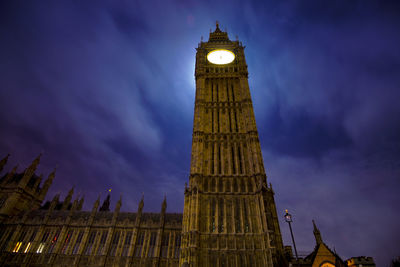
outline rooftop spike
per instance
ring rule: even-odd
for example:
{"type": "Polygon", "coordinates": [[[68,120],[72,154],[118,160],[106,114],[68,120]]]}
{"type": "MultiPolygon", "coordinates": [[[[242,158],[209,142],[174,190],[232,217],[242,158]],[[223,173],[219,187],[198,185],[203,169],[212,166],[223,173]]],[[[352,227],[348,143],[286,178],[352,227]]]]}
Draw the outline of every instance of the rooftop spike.
{"type": "Polygon", "coordinates": [[[100,193],[99,195],[93,206],[92,211],[93,212],[97,211],[98,208],[100,203],[100,193]]]}
{"type": "Polygon", "coordinates": [[[321,244],[323,241],[322,242],[322,237],[320,232],[316,225],[314,220],[312,220],[313,226],[313,231],[317,245],[321,244]]]}
{"type": "Polygon", "coordinates": [[[68,193],[68,194],[65,198],[63,202],[62,208],[60,209],[64,210],[68,209],[68,207],[70,204],[74,190],[74,186],[73,186],[68,193]]]}
{"type": "Polygon", "coordinates": [[[57,166],[56,166],[54,170],[50,173],[43,186],[40,193],[41,194],[40,196],[44,198],[55,177],[57,166]]]}
{"type": "Polygon", "coordinates": [[[138,213],[142,213],[143,208],[144,204],[144,194],[142,191],[142,197],[139,203],[138,208],[138,213]]]}
{"type": "Polygon", "coordinates": [[[75,211],[77,209],[78,205],[78,198],[80,197],[76,197],[74,201],[73,202],[71,209],[71,211],[75,211]]]}
{"type": "Polygon", "coordinates": [[[99,211],[110,211],[110,194],[108,194],[102,205],[103,206],[101,206],[99,211]]]}
{"type": "Polygon", "coordinates": [[[165,213],[167,206],[166,195],[164,195],[164,199],[162,203],[162,208],[161,212],[164,213],[165,213]]]}
{"type": "Polygon", "coordinates": [[[82,196],[82,197],[79,201],[77,209],[78,211],[82,209],[84,201],[84,196],[82,196]]]}
{"type": "Polygon", "coordinates": [[[28,169],[30,168],[34,168],[36,171],[37,166],[39,165],[42,154],[41,152],[33,161],[31,164],[28,168],[28,169]]]}
{"type": "Polygon", "coordinates": [[[0,172],[2,171],[7,162],[10,155],[11,154],[7,154],[0,162],[0,172]]]}
{"type": "Polygon", "coordinates": [[[30,166],[26,169],[22,178],[19,183],[19,186],[23,188],[26,186],[33,175],[36,169],[40,162],[40,159],[42,155],[42,153],[40,153],[33,161],[30,166]]]}
{"type": "Polygon", "coordinates": [[[43,174],[40,174],[39,178],[37,179],[33,187],[34,190],[36,190],[36,192],[39,192],[40,188],[39,187],[41,182],[43,178],[43,174]]]}
{"type": "Polygon", "coordinates": [[[49,210],[54,210],[56,207],[59,201],[60,194],[58,192],[53,198],[50,204],[50,206],[49,210]]]}
{"type": "Polygon", "coordinates": [[[16,171],[18,167],[18,163],[7,175],[3,182],[5,184],[9,182],[11,182],[11,180],[16,172],[16,171]]]}
{"type": "Polygon", "coordinates": [[[122,205],[122,194],[121,194],[119,199],[117,203],[115,208],[115,212],[119,212],[120,209],[122,205]]]}

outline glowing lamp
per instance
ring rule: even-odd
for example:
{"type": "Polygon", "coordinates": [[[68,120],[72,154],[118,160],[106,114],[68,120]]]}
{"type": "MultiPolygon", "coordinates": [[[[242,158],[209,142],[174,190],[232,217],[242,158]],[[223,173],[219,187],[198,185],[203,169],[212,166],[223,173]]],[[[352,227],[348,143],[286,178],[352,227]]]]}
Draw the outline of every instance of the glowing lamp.
{"type": "Polygon", "coordinates": [[[290,222],[292,222],[292,217],[290,213],[289,215],[287,208],[285,211],[285,216],[284,214],[285,221],[289,223],[290,222]]]}

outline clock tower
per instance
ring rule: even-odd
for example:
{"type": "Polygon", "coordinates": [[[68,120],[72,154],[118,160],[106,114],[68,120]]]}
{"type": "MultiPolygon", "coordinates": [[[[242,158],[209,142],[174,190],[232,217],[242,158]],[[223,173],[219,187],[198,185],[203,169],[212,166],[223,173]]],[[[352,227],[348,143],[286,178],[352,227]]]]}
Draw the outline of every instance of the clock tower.
{"type": "Polygon", "coordinates": [[[227,32],[221,31],[217,22],[215,31],[210,33],[208,42],[200,42],[197,49],[195,70],[196,88],[191,163],[189,182],[185,189],[180,266],[284,266],[282,239],[277,216],[272,187],[267,182],[248,82],[248,74],[243,45],[238,41],[230,41],[227,32]]]}

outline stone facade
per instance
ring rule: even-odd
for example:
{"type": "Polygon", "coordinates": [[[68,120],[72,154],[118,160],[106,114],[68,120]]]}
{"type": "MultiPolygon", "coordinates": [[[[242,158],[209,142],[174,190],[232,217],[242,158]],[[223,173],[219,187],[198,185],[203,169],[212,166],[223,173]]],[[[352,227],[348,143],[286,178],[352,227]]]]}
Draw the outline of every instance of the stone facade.
{"type": "Polygon", "coordinates": [[[143,213],[143,197],[136,213],[120,212],[122,201],[118,201],[114,211],[109,210],[109,197],[105,201],[99,210],[100,198],[95,202],[92,211],[81,211],[83,199],[76,198],[72,203],[71,198],[74,190],[72,188],[64,200],[60,202],[57,194],[52,201],[45,204],[39,209],[24,212],[10,217],[2,223],[0,231],[0,266],[178,266],[181,241],[182,214],[166,213],[166,199],[162,204],[161,213],[143,213]]]}

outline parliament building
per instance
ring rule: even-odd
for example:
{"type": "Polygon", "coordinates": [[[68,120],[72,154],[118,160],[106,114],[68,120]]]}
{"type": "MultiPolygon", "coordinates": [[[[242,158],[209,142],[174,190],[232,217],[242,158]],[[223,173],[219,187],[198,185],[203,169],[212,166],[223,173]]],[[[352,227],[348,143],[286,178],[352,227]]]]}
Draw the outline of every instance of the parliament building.
{"type": "MultiPolygon", "coordinates": [[[[195,71],[196,86],[190,175],[184,190],[184,213],[168,213],[166,198],[161,204],[160,213],[147,213],[143,211],[144,201],[142,197],[136,212],[121,212],[122,199],[118,201],[115,207],[111,209],[109,196],[104,200],[97,199],[90,210],[82,210],[84,198],[74,197],[73,187],[62,200],[58,194],[50,201],[43,203],[49,188],[55,179],[56,171],[51,172],[45,180],[35,172],[40,161],[40,155],[21,173],[15,167],[0,175],[0,266],[172,266],[203,267],[256,266],[307,266],[311,267],[358,266],[356,260],[364,261],[364,266],[374,266],[372,258],[360,257],[344,261],[323,242],[318,228],[314,225],[316,244],[314,251],[304,258],[294,258],[290,245],[284,247],[272,187],[267,181],[248,83],[248,74],[243,45],[240,41],[230,41],[227,32],[221,31],[217,23],[215,31],[210,33],[208,42],[201,41],[197,47],[195,71]]],[[[8,155],[0,163],[0,173],[6,166],[8,155]]]]}

